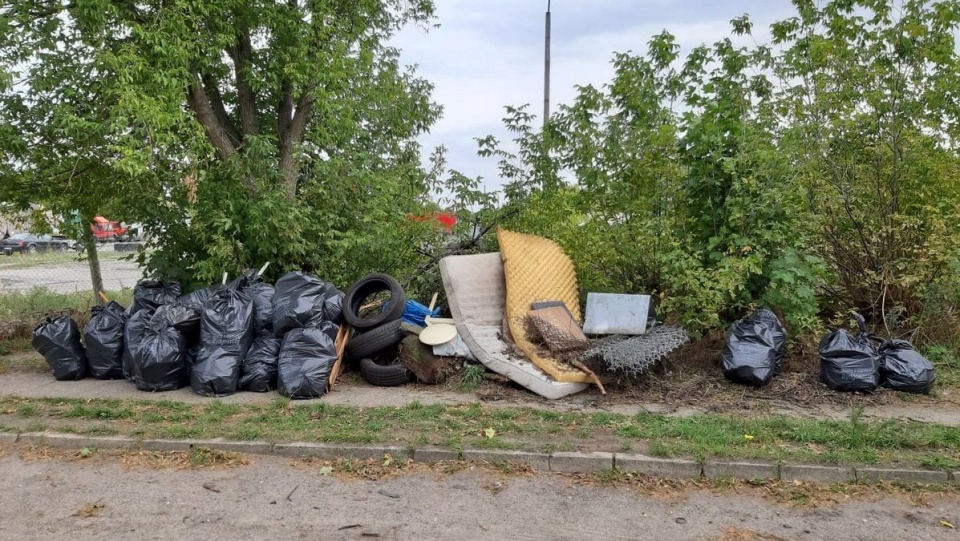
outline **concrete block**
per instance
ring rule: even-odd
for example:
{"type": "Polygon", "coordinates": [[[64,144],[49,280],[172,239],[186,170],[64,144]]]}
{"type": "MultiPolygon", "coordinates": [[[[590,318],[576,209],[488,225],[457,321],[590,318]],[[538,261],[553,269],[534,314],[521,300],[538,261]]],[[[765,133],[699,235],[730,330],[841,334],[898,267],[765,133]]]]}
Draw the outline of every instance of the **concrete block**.
{"type": "Polygon", "coordinates": [[[482,461],[495,464],[497,463],[514,462],[524,463],[538,471],[550,471],[550,455],[545,453],[539,453],[519,451],[501,450],[463,450],[463,456],[465,460],[476,461],[482,461]]]}
{"type": "Polygon", "coordinates": [[[261,441],[227,441],[220,439],[216,439],[201,443],[201,446],[222,451],[250,454],[258,454],[262,455],[271,454],[273,449],[273,444],[261,441]]]}
{"type": "Polygon", "coordinates": [[[940,471],[902,469],[862,468],[857,468],[856,471],[857,480],[865,482],[894,481],[909,483],[932,484],[941,484],[949,481],[948,472],[940,471]]]}
{"type": "Polygon", "coordinates": [[[695,479],[701,477],[702,469],[700,463],[693,460],[658,458],[635,454],[619,454],[615,455],[615,465],[617,469],[624,471],[635,472],[657,477],[684,479],[695,479]]]}
{"type": "Polygon", "coordinates": [[[613,469],[614,465],[613,453],[595,452],[588,453],[572,452],[558,452],[550,455],[549,466],[550,471],[556,472],[577,473],[598,472],[613,469]]]}
{"type": "Polygon", "coordinates": [[[774,464],[718,461],[706,461],[703,465],[703,475],[708,479],[714,479],[726,477],[732,478],[749,480],[754,479],[779,479],[778,465],[774,464]]]}
{"type": "Polygon", "coordinates": [[[954,471],[956,472],[952,472],[951,476],[953,481],[956,482],[960,482],[960,471],[954,471]]]}
{"type": "Polygon", "coordinates": [[[202,447],[206,442],[199,440],[179,440],[157,439],[149,439],[140,441],[140,448],[145,451],[164,452],[188,452],[190,448],[195,446],[202,447]]]}
{"type": "Polygon", "coordinates": [[[17,442],[18,437],[18,433],[14,432],[0,432],[0,445],[11,445],[17,442]]]}
{"type": "Polygon", "coordinates": [[[47,434],[44,432],[26,432],[20,434],[16,441],[18,444],[35,445],[45,445],[45,439],[47,434]]]}
{"type": "Polygon", "coordinates": [[[462,460],[459,452],[453,450],[437,448],[418,448],[413,451],[413,460],[417,462],[429,463],[433,463],[441,461],[453,461],[462,460]]]}
{"type": "Polygon", "coordinates": [[[273,454],[293,458],[302,458],[311,457],[331,460],[340,458],[361,460],[380,459],[388,454],[395,458],[410,458],[410,453],[408,449],[400,447],[384,446],[362,446],[327,444],[304,442],[291,442],[293,443],[274,444],[273,449],[273,454]]]}
{"type": "Polygon", "coordinates": [[[51,447],[79,450],[85,448],[108,449],[121,449],[136,448],[138,444],[137,440],[128,437],[120,436],[89,436],[70,434],[46,433],[43,438],[44,444],[51,447]]]}
{"type": "Polygon", "coordinates": [[[787,482],[797,480],[806,482],[823,483],[832,483],[856,481],[856,474],[853,468],[829,466],[803,465],[780,465],[780,480],[787,482]]]}

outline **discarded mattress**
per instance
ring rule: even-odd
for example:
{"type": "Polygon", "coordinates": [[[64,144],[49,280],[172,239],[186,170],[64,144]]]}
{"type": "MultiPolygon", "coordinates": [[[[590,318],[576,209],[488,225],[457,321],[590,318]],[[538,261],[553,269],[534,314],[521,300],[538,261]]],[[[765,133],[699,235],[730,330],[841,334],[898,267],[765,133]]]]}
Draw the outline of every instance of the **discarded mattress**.
{"type": "Polygon", "coordinates": [[[546,352],[537,347],[528,337],[526,318],[532,303],[557,300],[564,302],[577,322],[581,320],[575,270],[572,262],[557,244],[549,239],[517,233],[499,229],[497,233],[502,257],[506,292],[505,308],[509,329],[518,348],[538,367],[558,381],[591,383],[593,379],[586,373],[565,362],[554,359],[546,352]]]}
{"type": "Polygon", "coordinates": [[[502,259],[498,252],[474,255],[450,256],[441,259],[440,268],[447,299],[460,336],[479,361],[493,371],[503,375],[535,393],[548,399],[557,399],[587,389],[587,383],[556,381],[530,362],[510,356],[504,352],[505,345],[501,337],[504,318],[506,293],[502,259]]]}

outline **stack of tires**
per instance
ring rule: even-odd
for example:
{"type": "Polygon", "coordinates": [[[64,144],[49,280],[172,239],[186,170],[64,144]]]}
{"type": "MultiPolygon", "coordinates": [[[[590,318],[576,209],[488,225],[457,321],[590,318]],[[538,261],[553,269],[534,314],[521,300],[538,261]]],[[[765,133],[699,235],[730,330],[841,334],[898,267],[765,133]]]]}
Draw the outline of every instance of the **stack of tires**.
{"type": "Polygon", "coordinates": [[[391,276],[384,274],[372,274],[361,279],[351,286],[344,297],[343,308],[343,318],[357,331],[346,346],[346,353],[352,361],[358,364],[363,377],[369,384],[380,386],[397,386],[405,384],[409,379],[408,370],[397,360],[396,349],[406,334],[401,328],[401,319],[406,303],[405,293],[401,285],[391,276]],[[389,299],[381,298],[388,293],[389,299]]]}

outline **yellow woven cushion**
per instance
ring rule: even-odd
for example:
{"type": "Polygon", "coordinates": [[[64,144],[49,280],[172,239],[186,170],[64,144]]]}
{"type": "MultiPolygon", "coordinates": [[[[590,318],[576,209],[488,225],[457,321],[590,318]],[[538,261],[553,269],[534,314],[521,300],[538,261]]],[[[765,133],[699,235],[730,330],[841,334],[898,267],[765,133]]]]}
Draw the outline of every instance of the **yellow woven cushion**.
{"type": "Polygon", "coordinates": [[[499,229],[497,233],[504,269],[506,288],[506,314],[509,328],[518,348],[538,367],[559,382],[593,382],[589,375],[565,362],[551,357],[550,353],[535,346],[528,337],[525,319],[534,302],[561,300],[565,303],[579,324],[581,316],[575,270],[572,262],[556,243],[545,238],[517,233],[499,229]]]}

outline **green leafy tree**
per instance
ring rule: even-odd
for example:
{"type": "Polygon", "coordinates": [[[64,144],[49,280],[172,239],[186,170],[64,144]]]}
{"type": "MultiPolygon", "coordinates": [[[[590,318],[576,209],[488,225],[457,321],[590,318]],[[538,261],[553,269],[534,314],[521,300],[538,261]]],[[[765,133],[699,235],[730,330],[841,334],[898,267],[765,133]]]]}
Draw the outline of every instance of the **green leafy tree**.
{"type": "MultiPolygon", "coordinates": [[[[415,139],[437,118],[440,109],[429,100],[430,85],[400,64],[397,51],[385,44],[394,31],[408,23],[427,25],[434,14],[429,0],[285,1],[192,1],[52,0],[43,2],[7,1],[0,8],[5,31],[0,39],[0,65],[21,82],[2,93],[5,124],[21,135],[21,151],[7,158],[7,167],[47,180],[51,172],[71,168],[69,146],[77,147],[100,166],[87,183],[110,185],[114,193],[90,191],[92,201],[115,208],[117,219],[143,222],[157,234],[158,250],[140,257],[153,271],[190,281],[206,281],[270,259],[274,273],[299,266],[316,269],[331,280],[346,281],[372,268],[399,272],[409,267],[403,246],[429,231],[405,226],[407,213],[417,211],[426,199],[427,188],[415,139]],[[38,130],[48,129],[59,138],[44,163],[27,151],[38,143],[38,130]],[[77,146],[54,127],[70,121],[86,140],[77,146]],[[72,98],[87,105],[65,115],[61,109],[72,98]]],[[[56,192],[64,193],[59,183],[42,180],[56,192]]],[[[49,207],[50,201],[41,193],[38,200],[49,207]]],[[[16,138],[2,146],[17,146],[16,138]]]]}

